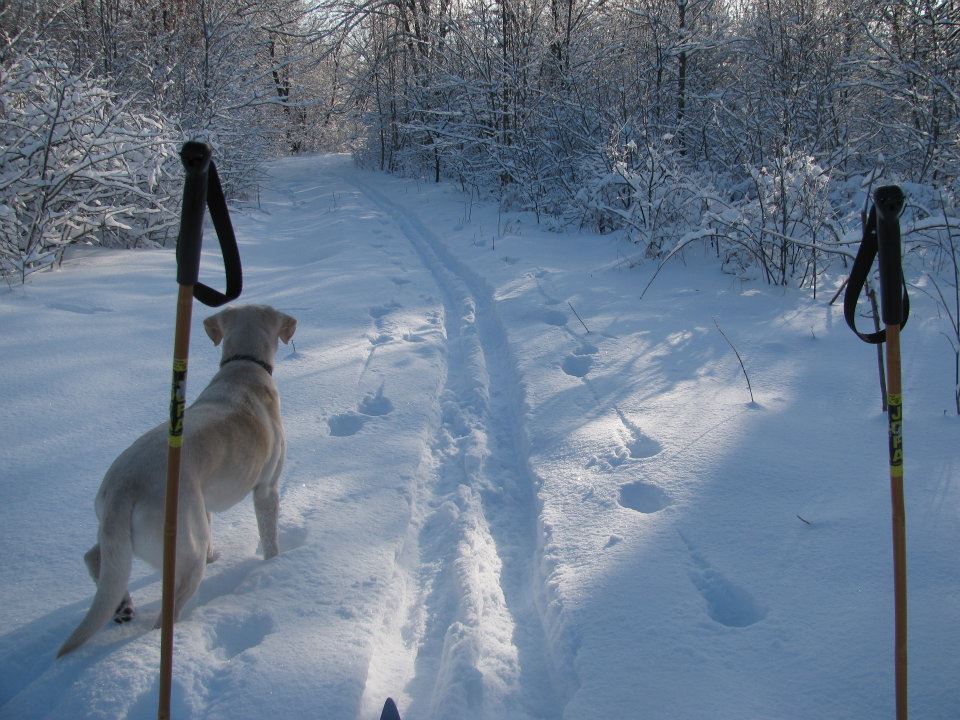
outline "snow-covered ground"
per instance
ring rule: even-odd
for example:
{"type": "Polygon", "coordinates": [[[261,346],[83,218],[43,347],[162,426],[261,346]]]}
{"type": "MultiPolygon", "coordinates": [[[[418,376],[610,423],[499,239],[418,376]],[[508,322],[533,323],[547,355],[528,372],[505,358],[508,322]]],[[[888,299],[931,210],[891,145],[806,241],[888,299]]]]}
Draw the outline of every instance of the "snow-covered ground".
{"type": "MultiPolygon", "coordinates": [[[[406,720],[892,718],[892,587],[885,417],[881,414],[875,352],[849,332],[830,297],[742,282],[719,272],[716,260],[693,252],[664,269],[641,301],[653,264],[629,269],[624,247],[607,237],[549,232],[532,219],[469,200],[455,189],[357,171],[346,157],[309,157],[276,162],[258,208],[233,213],[245,266],[245,301],[267,302],[299,318],[295,346],[281,347],[275,374],[283,400],[289,450],[281,488],[281,556],[265,563],[258,557],[255,519],[247,502],[213,519],[220,553],[176,630],[174,718],[375,718],[387,695],[395,696],[406,720]],[[751,405],[741,368],[714,321],[743,355],[757,401],[751,405]]],[[[0,424],[0,523],[5,561],[0,566],[0,717],[5,718],[154,718],[157,694],[159,573],[137,564],[130,586],[138,613],[131,625],[106,627],[77,652],[55,662],[53,653],[88,608],[93,590],[80,556],[95,541],[94,493],[113,456],[166,414],[175,294],[173,251],[89,252],[0,295],[0,377],[6,406],[0,424]]],[[[960,712],[960,424],[950,413],[952,361],[933,302],[918,293],[903,339],[910,606],[911,711],[918,718],[956,718],[960,712]]],[[[195,309],[188,394],[197,395],[220,359],[199,326],[209,309],[195,309]]],[[[203,280],[219,286],[215,240],[208,236],[203,280]]]]}

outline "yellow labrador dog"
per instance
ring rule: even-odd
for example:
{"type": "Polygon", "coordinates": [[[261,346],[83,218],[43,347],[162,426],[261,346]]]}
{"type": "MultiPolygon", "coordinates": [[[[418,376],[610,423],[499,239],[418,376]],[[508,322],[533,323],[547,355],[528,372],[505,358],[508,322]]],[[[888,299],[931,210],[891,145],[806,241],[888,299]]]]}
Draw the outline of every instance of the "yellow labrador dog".
{"type": "MultiPolygon", "coordinates": [[[[279,396],[271,374],[279,339],[287,344],[296,330],[296,319],[265,305],[249,305],[228,308],[204,320],[205,330],[215,345],[223,344],[221,368],[185,414],[176,562],[175,618],[198,587],[206,564],[215,558],[211,545],[210,513],[229,509],[252,491],[264,559],[278,555],[278,483],[285,451],[279,396]]],[[[96,495],[95,508],[99,521],[98,542],[85,556],[86,565],[97,586],[93,602],[84,619],[59,650],[58,658],[84,643],[113,616],[118,623],[132,619],[133,611],[127,587],[134,554],[158,568],[162,565],[168,424],[161,424],[139,438],[112,463],[96,495]]]]}

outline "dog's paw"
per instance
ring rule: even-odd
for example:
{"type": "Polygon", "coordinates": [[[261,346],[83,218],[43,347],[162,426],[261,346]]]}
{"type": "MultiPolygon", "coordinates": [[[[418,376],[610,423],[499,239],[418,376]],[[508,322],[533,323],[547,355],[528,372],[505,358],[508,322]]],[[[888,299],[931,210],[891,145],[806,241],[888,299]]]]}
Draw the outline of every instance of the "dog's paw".
{"type": "Polygon", "coordinates": [[[114,621],[118,624],[123,624],[131,621],[134,616],[134,610],[131,602],[128,597],[121,602],[114,614],[114,621]]]}

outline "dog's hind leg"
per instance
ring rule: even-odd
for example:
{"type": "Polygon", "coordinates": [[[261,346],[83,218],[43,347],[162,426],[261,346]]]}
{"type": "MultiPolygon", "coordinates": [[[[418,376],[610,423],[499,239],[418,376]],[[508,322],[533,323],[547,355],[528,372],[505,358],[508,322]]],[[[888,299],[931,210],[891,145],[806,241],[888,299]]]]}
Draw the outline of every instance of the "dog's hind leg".
{"type": "MultiPolygon", "coordinates": [[[[201,582],[206,564],[202,555],[186,557],[178,551],[176,565],[176,575],[174,591],[174,621],[177,622],[185,605],[197,590],[201,582]]],[[[162,616],[157,619],[155,628],[160,628],[162,623],[162,616]]]]}
{"type": "Polygon", "coordinates": [[[194,492],[192,502],[184,503],[184,495],[181,495],[181,508],[183,508],[178,526],[178,534],[176,558],[176,574],[174,592],[174,620],[178,619],[186,604],[196,591],[202,579],[210,552],[211,542],[209,520],[209,514],[204,510],[203,497],[199,492],[194,492]]]}
{"type": "Polygon", "coordinates": [[[185,567],[178,567],[174,603],[174,617],[177,621],[185,605],[198,589],[204,573],[205,559],[201,556],[188,561],[185,567]]]}
{"type": "MultiPolygon", "coordinates": [[[[84,556],[84,561],[88,571],[95,583],[99,583],[101,557],[99,544],[95,544],[84,556]]],[[[134,616],[134,611],[131,598],[128,591],[114,613],[114,621],[119,624],[130,622],[134,616]]]]}

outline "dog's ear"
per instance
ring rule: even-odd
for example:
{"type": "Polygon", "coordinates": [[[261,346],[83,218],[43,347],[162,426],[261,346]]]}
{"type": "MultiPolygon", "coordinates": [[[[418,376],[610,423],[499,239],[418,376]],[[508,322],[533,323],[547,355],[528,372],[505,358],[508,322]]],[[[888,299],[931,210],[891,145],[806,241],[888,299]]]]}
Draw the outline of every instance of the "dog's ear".
{"type": "Polygon", "coordinates": [[[215,346],[219,345],[223,338],[223,331],[221,323],[221,314],[218,313],[203,320],[204,327],[207,334],[213,342],[215,346]]]}
{"type": "Polygon", "coordinates": [[[278,312],[280,320],[280,328],[277,336],[287,345],[293,336],[296,330],[297,324],[297,320],[291,316],[281,312],[278,312]]]}

